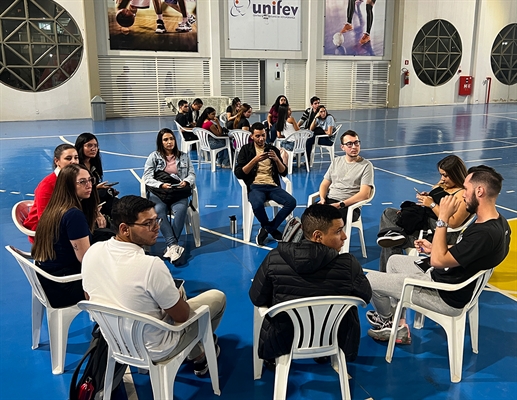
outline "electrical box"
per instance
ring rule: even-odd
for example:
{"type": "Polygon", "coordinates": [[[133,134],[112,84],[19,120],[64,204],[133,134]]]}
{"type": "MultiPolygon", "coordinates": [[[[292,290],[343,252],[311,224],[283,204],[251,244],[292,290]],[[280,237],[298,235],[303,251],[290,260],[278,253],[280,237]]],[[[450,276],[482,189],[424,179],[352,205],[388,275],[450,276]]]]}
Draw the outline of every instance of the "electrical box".
{"type": "Polygon", "coordinates": [[[462,96],[466,96],[471,95],[472,89],[473,77],[471,76],[460,76],[459,81],[459,95],[462,96]]]}

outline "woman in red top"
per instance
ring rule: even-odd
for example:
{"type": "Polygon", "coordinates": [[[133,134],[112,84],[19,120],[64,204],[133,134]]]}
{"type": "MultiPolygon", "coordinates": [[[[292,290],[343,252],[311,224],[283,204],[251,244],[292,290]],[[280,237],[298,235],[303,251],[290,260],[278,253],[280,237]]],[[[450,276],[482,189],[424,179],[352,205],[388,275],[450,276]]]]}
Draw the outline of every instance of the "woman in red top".
{"type": "MultiPolygon", "coordinates": [[[[223,131],[222,127],[219,120],[217,118],[215,109],[211,107],[206,107],[197,122],[197,126],[209,131],[214,135],[220,137],[226,136],[223,131]]],[[[217,165],[223,168],[231,168],[229,157],[228,150],[219,151],[216,156],[216,161],[217,165]]],[[[211,149],[215,149],[220,148],[225,146],[225,142],[222,140],[218,140],[209,136],[209,143],[211,149]]]]}
{"type": "MultiPolygon", "coordinates": [[[[54,153],[53,165],[54,171],[43,179],[38,185],[35,190],[34,202],[27,217],[23,223],[24,227],[33,231],[35,231],[39,221],[50,199],[54,189],[58,175],[61,169],[70,164],[79,164],[79,159],[78,154],[74,146],[67,144],[61,144],[55,148],[54,153]]],[[[29,241],[33,244],[34,238],[29,236],[29,241]]]]}
{"type": "Polygon", "coordinates": [[[275,102],[269,111],[267,119],[268,124],[270,129],[268,137],[266,139],[267,143],[274,143],[277,137],[276,123],[278,119],[278,111],[280,105],[285,105],[289,107],[288,99],[283,94],[277,97],[275,102]]]}

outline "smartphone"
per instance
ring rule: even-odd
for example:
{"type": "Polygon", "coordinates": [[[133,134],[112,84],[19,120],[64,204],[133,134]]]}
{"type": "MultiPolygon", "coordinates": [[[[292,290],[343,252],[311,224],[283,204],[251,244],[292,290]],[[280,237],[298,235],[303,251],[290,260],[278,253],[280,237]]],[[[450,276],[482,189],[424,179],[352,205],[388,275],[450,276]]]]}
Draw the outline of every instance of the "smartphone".
{"type": "Polygon", "coordinates": [[[98,203],[98,207],[102,207],[105,203],[106,205],[106,201],[103,202],[99,204],[98,203]]]}
{"type": "Polygon", "coordinates": [[[418,194],[422,194],[421,193],[418,189],[414,188],[414,189],[418,194]]]}
{"type": "Polygon", "coordinates": [[[105,186],[111,187],[119,184],[119,182],[107,182],[106,181],[105,186]]]}
{"type": "Polygon", "coordinates": [[[176,286],[178,290],[179,289],[183,286],[183,285],[185,281],[184,279],[179,279],[173,278],[176,286]]]}
{"type": "Polygon", "coordinates": [[[425,273],[431,268],[432,268],[432,266],[429,261],[430,259],[430,257],[425,257],[419,260],[415,261],[414,262],[415,266],[416,266],[422,271],[425,273]]]}

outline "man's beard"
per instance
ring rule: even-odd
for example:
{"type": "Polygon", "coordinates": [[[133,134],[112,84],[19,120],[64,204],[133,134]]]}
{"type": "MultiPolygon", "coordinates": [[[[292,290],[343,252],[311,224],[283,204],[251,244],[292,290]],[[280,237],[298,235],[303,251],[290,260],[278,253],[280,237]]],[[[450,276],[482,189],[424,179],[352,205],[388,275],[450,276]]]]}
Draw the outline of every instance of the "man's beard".
{"type": "Polygon", "coordinates": [[[477,213],[478,205],[479,207],[479,202],[475,196],[471,196],[471,197],[469,202],[466,202],[466,209],[469,213],[474,214],[472,213],[477,213]]]}

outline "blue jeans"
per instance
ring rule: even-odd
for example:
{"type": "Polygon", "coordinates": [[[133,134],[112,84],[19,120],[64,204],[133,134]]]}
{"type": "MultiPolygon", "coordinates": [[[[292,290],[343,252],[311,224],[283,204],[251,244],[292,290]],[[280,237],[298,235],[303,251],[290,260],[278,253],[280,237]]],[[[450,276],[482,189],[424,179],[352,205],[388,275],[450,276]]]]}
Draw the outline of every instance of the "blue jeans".
{"type": "Polygon", "coordinates": [[[314,131],[314,135],[307,140],[306,145],[307,156],[310,160],[310,156],[314,146],[315,141],[317,136],[327,136],[324,138],[320,138],[319,140],[319,144],[322,145],[327,145],[329,146],[334,144],[334,142],[321,128],[317,127],[314,131]]]}
{"type": "Polygon", "coordinates": [[[178,240],[181,235],[187,213],[188,203],[188,198],[182,199],[172,205],[171,210],[174,217],[171,224],[167,218],[167,205],[160,200],[155,194],[149,192],[149,200],[153,201],[156,204],[154,208],[159,218],[163,219],[160,230],[168,247],[174,244],[178,244],[178,240]]]}
{"type": "MultiPolygon", "coordinates": [[[[228,151],[226,148],[225,150],[218,152],[216,156],[216,163],[218,164],[225,165],[229,165],[229,156],[228,151]]],[[[209,137],[208,141],[211,149],[218,149],[224,147],[226,144],[226,142],[222,140],[219,140],[209,137]]]]}
{"type": "Polygon", "coordinates": [[[296,199],[280,187],[273,185],[262,185],[252,184],[248,195],[248,199],[251,204],[254,214],[261,225],[264,228],[270,233],[274,232],[287,217],[296,207],[296,199]],[[272,200],[283,206],[272,221],[270,221],[265,210],[264,203],[269,200],[272,200]]]}

